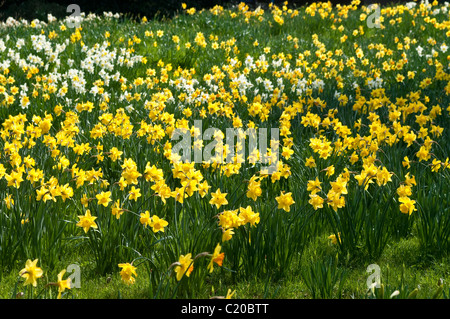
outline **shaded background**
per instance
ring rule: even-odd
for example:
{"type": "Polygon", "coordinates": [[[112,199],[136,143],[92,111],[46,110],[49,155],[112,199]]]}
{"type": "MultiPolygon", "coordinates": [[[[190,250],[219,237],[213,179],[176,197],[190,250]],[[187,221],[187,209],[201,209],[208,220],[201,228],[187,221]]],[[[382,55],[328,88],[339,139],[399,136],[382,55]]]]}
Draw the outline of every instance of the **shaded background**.
{"type": "MultiPolygon", "coordinates": [[[[189,8],[194,6],[198,9],[205,8],[210,8],[217,4],[225,7],[242,2],[238,0],[187,0],[183,1],[177,0],[130,0],[126,1],[114,0],[0,0],[0,21],[4,21],[10,16],[16,19],[22,18],[30,21],[36,18],[40,20],[47,21],[47,14],[50,13],[59,19],[72,14],[66,10],[69,4],[75,4],[79,5],[82,12],[101,14],[104,12],[123,13],[127,13],[133,17],[145,16],[148,18],[172,17],[176,12],[181,10],[181,3],[185,2],[189,8]]],[[[280,5],[285,1],[258,0],[242,0],[251,6],[266,5],[271,2],[280,5]]],[[[361,3],[366,5],[372,3],[389,4],[409,1],[362,0],[361,3]]],[[[297,0],[288,0],[289,6],[299,6],[314,2],[315,1],[297,0]]],[[[332,0],[329,2],[334,3],[349,4],[352,0],[332,0]]]]}

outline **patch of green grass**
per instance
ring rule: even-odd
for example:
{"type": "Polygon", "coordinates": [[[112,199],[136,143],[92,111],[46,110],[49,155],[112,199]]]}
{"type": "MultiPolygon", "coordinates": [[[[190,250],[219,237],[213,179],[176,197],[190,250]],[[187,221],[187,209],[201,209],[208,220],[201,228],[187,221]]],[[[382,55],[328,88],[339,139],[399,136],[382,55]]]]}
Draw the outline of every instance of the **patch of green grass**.
{"type": "MultiPolygon", "coordinates": [[[[313,297],[302,275],[302,271],[307,270],[311,263],[316,263],[335,257],[339,250],[324,235],[313,240],[305,249],[303,256],[294,258],[290,268],[282,279],[274,280],[269,276],[234,282],[231,275],[221,268],[222,273],[208,277],[202,291],[198,291],[198,298],[209,298],[215,296],[225,296],[228,289],[236,290],[235,297],[241,299],[266,298],[299,299],[308,299],[313,297]]],[[[444,257],[439,259],[425,258],[421,254],[420,245],[417,239],[411,238],[389,244],[379,259],[373,263],[379,265],[381,271],[380,276],[381,281],[391,293],[396,289],[407,294],[419,286],[419,292],[417,298],[430,298],[436,291],[439,280],[444,279],[444,291],[450,287],[446,279],[450,277],[449,257],[444,257]]],[[[75,288],[64,298],[99,299],[121,298],[128,299],[146,299],[150,298],[149,289],[149,274],[142,268],[138,268],[138,275],[134,285],[126,285],[122,281],[118,271],[99,277],[95,270],[95,264],[89,261],[89,254],[80,250],[71,254],[57,264],[54,271],[44,269],[46,275],[41,280],[45,283],[54,281],[58,272],[66,267],[71,263],[78,263],[81,267],[81,288],[75,288]]],[[[352,298],[359,299],[368,297],[367,279],[371,273],[365,271],[370,264],[368,260],[359,264],[355,262],[347,263],[345,256],[339,256],[339,263],[336,270],[347,272],[343,283],[341,298],[348,299],[352,298]]],[[[0,298],[13,298],[13,292],[21,266],[1,278],[0,285],[0,298]]],[[[16,293],[24,291],[23,285],[19,282],[16,293]]],[[[448,298],[450,296],[441,294],[440,296],[448,298]]]]}

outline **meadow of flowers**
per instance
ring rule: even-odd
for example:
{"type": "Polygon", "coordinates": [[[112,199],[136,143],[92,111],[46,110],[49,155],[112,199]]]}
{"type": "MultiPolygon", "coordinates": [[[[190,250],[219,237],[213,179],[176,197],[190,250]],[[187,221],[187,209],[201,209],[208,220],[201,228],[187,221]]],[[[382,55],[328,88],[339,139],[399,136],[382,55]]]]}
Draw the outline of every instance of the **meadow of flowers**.
{"type": "MultiPolygon", "coordinates": [[[[106,276],[121,281],[123,292],[145,280],[145,298],[193,298],[222,281],[230,284],[212,295],[219,297],[234,297],[233,282],[261,278],[275,281],[284,279],[310,245],[323,245],[334,252],[337,258],[304,265],[302,280],[313,297],[327,297],[344,278],[337,265],[356,263],[364,268],[376,262],[390,245],[406,239],[417,242],[424,257],[437,258],[448,256],[450,245],[450,49],[450,4],[418,3],[381,7],[379,16],[355,0],[348,6],[319,2],[297,9],[288,3],[253,9],[244,4],[200,10],[182,5],[177,16],[169,20],[130,19],[121,14],[89,14],[58,20],[49,14],[48,21],[17,21],[11,18],[0,24],[0,279],[14,277],[3,298],[14,298],[19,294],[31,298],[76,298],[83,287],[74,288],[66,266],[77,263],[83,279],[88,268],[94,276],[106,276]],[[265,141],[273,146],[267,153],[249,152],[241,159],[224,160],[232,150],[224,147],[206,162],[183,161],[172,149],[174,132],[183,130],[193,136],[192,151],[205,150],[211,141],[223,142],[226,128],[246,129],[279,128],[279,138],[265,141]],[[262,162],[273,163],[276,157],[276,170],[268,174],[262,162]],[[212,127],[218,129],[208,139],[201,133],[212,127]],[[332,274],[321,278],[318,273],[332,274]],[[201,119],[201,127],[193,126],[201,119]]],[[[235,148],[246,149],[247,138],[235,148]]],[[[436,297],[445,289],[441,281],[436,297]]]]}

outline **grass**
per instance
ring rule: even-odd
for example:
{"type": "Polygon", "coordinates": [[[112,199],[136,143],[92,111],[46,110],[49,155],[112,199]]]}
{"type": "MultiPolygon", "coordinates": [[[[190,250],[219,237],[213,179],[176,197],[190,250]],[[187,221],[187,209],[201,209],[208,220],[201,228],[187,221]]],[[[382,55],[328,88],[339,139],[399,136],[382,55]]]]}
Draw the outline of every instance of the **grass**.
{"type": "MultiPolygon", "coordinates": [[[[429,256],[423,256],[419,242],[415,239],[402,239],[397,242],[387,246],[380,258],[375,261],[366,260],[362,262],[340,262],[337,266],[337,270],[347,272],[342,287],[342,299],[363,299],[369,297],[367,285],[367,280],[370,274],[366,270],[370,263],[375,263],[381,267],[381,282],[388,287],[390,293],[398,290],[407,295],[416,288],[420,287],[417,298],[424,299],[431,298],[437,289],[437,285],[440,279],[448,278],[450,271],[448,267],[449,257],[436,258],[429,256]]],[[[207,283],[197,296],[199,299],[225,295],[228,289],[236,290],[235,298],[244,299],[309,299],[313,297],[302,275],[302,271],[308,270],[310,264],[325,261],[329,258],[334,259],[338,251],[327,238],[319,237],[306,248],[303,257],[295,256],[289,270],[283,278],[278,280],[273,280],[269,277],[235,282],[226,270],[207,279],[207,283]]],[[[129,286],[123,283],[119,274],[115,272],[101,276],[96,272],[94,263],[86,263],[89,258],[89,253],[81,251],[72,252],[53,269],[57,270],[62,269],[66,264],[77,263],[82,266],[81,279],[81,287],[70,292],[68,298],[91,299],[148,299],[149,289],[148,284],[149,280],[148,273],[140,271],[135,284],[129,286]]],[[[14,298],[12,289],[17,281],[20,269],[16,268],[3,278],[0,285],[0,298],[14,298]]],[[[331,290],[333,295],[328,298],[337,297],[337,285],[331,290]]],[[[51,278],[55,277],[58,271],[50,271],[47,276],[51,278]]],[[[15,294],[23,293],[24,287],[19,286],[15,294]]],[[[444,291],[449,289],[448,282],[444,280],[444,291]]]]}

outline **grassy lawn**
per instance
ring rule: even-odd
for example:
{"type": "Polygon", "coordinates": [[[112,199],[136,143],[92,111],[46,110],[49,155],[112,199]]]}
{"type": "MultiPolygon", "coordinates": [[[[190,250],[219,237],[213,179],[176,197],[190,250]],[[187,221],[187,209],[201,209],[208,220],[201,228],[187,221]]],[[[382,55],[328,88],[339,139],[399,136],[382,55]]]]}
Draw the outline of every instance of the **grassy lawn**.
{"type": "MultiPolygon", "coordinates": [[[[230,273],[224,270],[208,279],[204,289],[198,292],[198,298],[210,298],[214,296],[226,295],[227,289],[236,290],[235,297],[241,299],[279,298],[284,299],[307,299],[313,297],[310,289],[306,284],[301,272],[309,270],[312,264],[331,258],[335,258],[337,251],[323,239],[318,239],[307,248],[303,256],[295,258],[287,275],[281,279],[273,280],[269,277],[265,278],[253,278],[239,282],[234,281],[230,273]]],[[[449,257],[436,258],[429,256],[424,256],[416,239],[403,239],[389,246],[377,262],[381,270],[381,280],[385,288],[385,299],[397,290],[401,293],[397,298],[405,298],[418,287],[419,293],[416,298],[429,298],[437,292],[439,280],[449,276],[449,257]]],[[[80,251],[70,255],[66,260],[62,261],[60,267],[56,266],[55,269],[63,268],[66,264],[77,263],[82,265],[81,288],[73,290],[68,296],[69,298],[90,299],[147,299],[149,295],[149,273],[139,273],[139,279],[133,286],[128,286],[122,282],[121,277],[117,272],[100,276],[95,271],[95,265],[87,263],[89,255],[85,252],[80,251]]],[[[368,260],[362,261],[342,262],[337,265],[336,270],[345,272],[339,296],[339,281],[335,288],[323,293],[332,293],[326,298],[365,299],[374,297],[367,288],[367,279],[371,273],[367,272],[368,260]]],[[[16,274],[21,270],[16,269],[3,278],[0,293],[2,298],[13,298],[17,295],[27,291],[21,286],[15,288],[18,278],[16,274]]],[[[444,284],[444,289],[440,297],[448,298],[450,293],[448,284],[444,284]]],[[[47,276],[51,279],[56,276],[57,272],[49,272],[47,276]]],[[[316,289],[321,289],[322,285],[318,283],[316,289]]],[[[318,291],[318,298],[322,297],[318,291]]]]}

